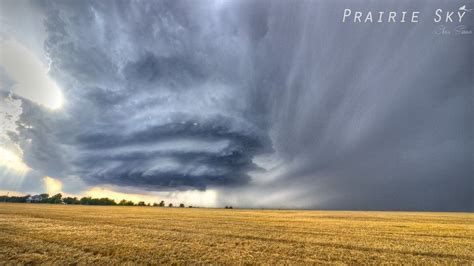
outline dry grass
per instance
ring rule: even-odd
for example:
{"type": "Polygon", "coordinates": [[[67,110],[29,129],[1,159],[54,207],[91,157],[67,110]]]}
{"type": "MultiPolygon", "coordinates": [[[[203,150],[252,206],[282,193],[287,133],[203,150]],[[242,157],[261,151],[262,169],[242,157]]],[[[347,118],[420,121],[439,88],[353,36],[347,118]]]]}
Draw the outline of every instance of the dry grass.
{"type": "Polygon", "coordinates": [[[133,207],[71,206],[0,203],[0,263],[108,264],[135,263],[259,263],[263,264],[350,263],[411,263],[474,264],[474,230],[474,215],[465,213],[351,212],[329,211],[291,211],[157,208],[153,207],[133,207]]]}

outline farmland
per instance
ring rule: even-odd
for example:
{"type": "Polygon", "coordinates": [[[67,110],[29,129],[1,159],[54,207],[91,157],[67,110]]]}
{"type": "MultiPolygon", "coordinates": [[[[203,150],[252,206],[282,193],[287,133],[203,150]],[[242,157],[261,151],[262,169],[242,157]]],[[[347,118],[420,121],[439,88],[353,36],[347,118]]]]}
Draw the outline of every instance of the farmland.
{"type": "Polygon", "coordinates": [[[261,263],[265,264],[284,263],[337,263],[439,263],[474,264],[474,215],[470,213],[373,212],[277,210],[240,210],[185,208],[80,206],[66,205],[0,203],[0,264],[11,263],[99,264],[140,263],[261,263]]]}

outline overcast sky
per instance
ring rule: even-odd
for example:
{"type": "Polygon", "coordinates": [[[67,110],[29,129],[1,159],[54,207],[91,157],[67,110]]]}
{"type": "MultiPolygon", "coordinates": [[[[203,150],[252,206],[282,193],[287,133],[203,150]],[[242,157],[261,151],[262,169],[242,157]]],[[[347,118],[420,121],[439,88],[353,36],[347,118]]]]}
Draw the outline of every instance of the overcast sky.
{"type": "Polygon", "coordinates": [[[473,34],[454,34],[455,27],[463,25],[471,29],[474,12],[465,11],[462,23],[434,23],[435,9],[457,11],[470,1],[381,1],[263,0],[145,1],[46,1],[0,0],[0,192],[22,193],[59,192],[69,195],[92,195],[152,201],[166,200],[204,206],[232,205],[239,207],[349,209],[473,211],[473,67],[473,34]],[[355,11],[420,11],[419,23],[341,23],[345,8],[355,11]],[[439,26],[445,26],[452,34],[438,34],[439,26]]]}

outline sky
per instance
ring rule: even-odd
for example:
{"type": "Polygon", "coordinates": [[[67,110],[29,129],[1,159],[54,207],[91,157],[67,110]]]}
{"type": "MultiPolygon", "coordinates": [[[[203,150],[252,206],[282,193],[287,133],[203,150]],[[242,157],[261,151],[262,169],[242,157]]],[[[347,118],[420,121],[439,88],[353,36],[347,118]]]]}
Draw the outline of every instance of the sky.
{"type": "Polygon", "coordinates": [[[462,21],[445,22],[445,13],[473,3],[466,1],[376,1],[272,0],[84,1],[60,0],[52,1],[0,0],[0,193],[22,194],[43,192],[153,202],[165,201],[205,207],[288,208],[372,210],[472,211],[474,185],[473,93],[472,11],[466,10],[462,21]],[[345,9],[364,12],[395,11],[419,12],[419,22],[358,23],[351,20],[341,22],[345,9]],[[433,19],[436,9],[442,9],[443,21],[437,24],[433,19]],[[454,34],[459,25],[467,29],[465,34],[454,34]]]}

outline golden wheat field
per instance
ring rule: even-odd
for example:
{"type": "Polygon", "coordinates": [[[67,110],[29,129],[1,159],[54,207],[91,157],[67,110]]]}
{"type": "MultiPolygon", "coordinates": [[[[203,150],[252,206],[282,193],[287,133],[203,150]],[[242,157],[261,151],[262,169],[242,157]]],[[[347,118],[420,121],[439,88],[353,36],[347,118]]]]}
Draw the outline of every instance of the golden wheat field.
{"type": "Polygon", "coordinates": [[[78,206],[35,204],[10,204],[0,203],[0,264],[34,263],[59,264],[119,264],[200,263],[235,264],[239,263],[280,264],[334,263],[339,264],[372,263],[474,264],[474,215],[467,213],[366,212],[326,211],[242,210],[187,208],[78,206]]]}

